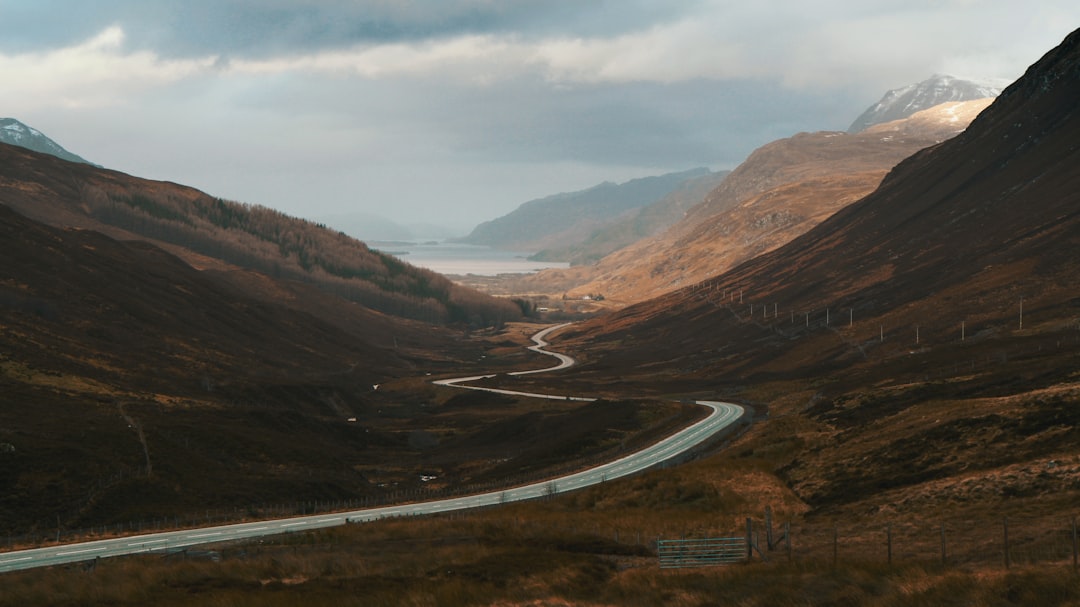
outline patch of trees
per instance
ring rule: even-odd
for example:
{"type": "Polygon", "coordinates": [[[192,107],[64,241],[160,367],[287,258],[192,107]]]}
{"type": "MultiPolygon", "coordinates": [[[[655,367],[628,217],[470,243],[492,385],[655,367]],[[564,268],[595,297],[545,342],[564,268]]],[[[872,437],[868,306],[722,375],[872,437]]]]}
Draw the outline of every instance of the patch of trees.
{"type": "Polygon", "coordinates": [[[511,301],[517,305],[521,312],[522,316],[529,318],[536,316],[538,311],[536,302],[529,299],[521,298],[513,298],[511,301]]]}
{"type": "Polygon", "coordinates": [[[388,254],[372,250],[363,243],[320,224],[289,216],[270,208],[224,200],[178,186],[151,191],[137,189],[115,182],[81,187],[81,203],[93,218],[121,229],[275,277],[308,282],[344,298],[388,314],[440,324],[465,324],[475,327],[496,325],[521,317],[525,310],[518,304],[457,285],[437,273],[411,266],[388,254]]]}

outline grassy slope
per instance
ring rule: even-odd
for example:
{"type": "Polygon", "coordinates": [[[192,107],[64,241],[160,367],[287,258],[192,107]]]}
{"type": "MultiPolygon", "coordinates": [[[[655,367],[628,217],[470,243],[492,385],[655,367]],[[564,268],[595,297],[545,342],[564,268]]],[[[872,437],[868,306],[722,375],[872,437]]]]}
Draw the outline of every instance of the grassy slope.
{"type": "MultiPolygon", "coordinates": [[[[1075,414],[1078,384],[1075,272],[1069,253],[1048,246],[1075,243],[1074,207],[1023,205],[1026,216],[1043,210],[1055,217],[1031,226],[1010,215],[986,215],[969,241],[976,256],[1000,269],[981,275],[941,252],[941,242],[925,248],[918,240],[953,224],[935,218],[926,195],[915,205],[889,207],[888,239],[909,240],[914,235],[896,228],[921,215],[932,217],[914,237],[918,245],[900,276],[836,275],[836,257],[800,257],[812,282],[779,287],[788,270],[752,264],[740,277],[761,270],[755,285],[769,295],[809,296],[814,284],[834,284],[843,296],[860,291],[874,302],[872,319],[898,331],[872,349],[872,326],[826,327],[821,320],[809,331],[748,318],[704,298],[667,299],[651,309],[631,309],[592,334],[585,367],[562,380],[614,389],[649,383],[658,391],[691,390],[719,392],[756,404],[762,421],[723,452],[686,466],[652,473],[549,500],[500,508],[462,518],[388,522],[320,535],[285,536],[283,546],[248,547],[219,563],[105,562],[90,576],[75,570],[10,575],[10,601],[65,603],[288,603],[384,604],[801,605],[1077,605],[1080,591],[1070,558],[1069,525],[1077,504],[1075,414]],[[643,551],[651,537],[739,532],[747,516],[758,518],[766,505],[794,527],[795,558],[702,572],[661,572],[643,551]],[[966,300],[988,308],[973,339],[958,341],[949,303],[966,300]],[[1014,326],[1013,294],[994,286],[1018,278],[1031,299],[1024,329],[1014,326]],[[935,338],[915,347],[905,329],[924,316],[940,325],[935,338]],[[1004,516],[1009,516],[1012,570],[1003,569],[1004,516]],[[886,564],[885,531],[892,528],[896,544],[894,564],[886,564]],[[966,292],[941,286],[966,273],[966,292]],[[924,299],[908,280],[935,285],[924,299]],[[1032,228],[1015,240],[998,238],[1025,225],[1032,228]],[[728,340],[755,346],[734,355],[728,340]],[[947,537],[948,555],[941,566],[940,537],[947,537]],[[832,537],[842,538],[834,565],[832,537]]],[[[1039,134],[1058,147],[1045,158],[1011,156],[992,174],[1028,185],[1028,194],[1058,204],[1075,202],[1075,187],[1041,192],[1009,172],[1032,163],[1051,170],[1056,184],[1073,184],[1067,164],[1076,137],[1053,128],[1039,134]]],[[[971,177],[943,165],[944,180],[912,180],[941,194],[971,177]]],[[[839,223],[803,250],[842,250],[839,223]]],[[[851,254],[842,258],[857,263],[874,259],[851,254]]],[[[1039,78],[1029,84],[1043,88],[1055,79],[1039,78]]],[[[861,234],[880,248],[890,241],[861,234]]],[[[1038,119],[1061,117],[1052,107],[1038,119]]],[[[910,169],[927,160],[925,153],[906,166],[910,169]]],[[[865,206],[851,213],[875,215],[865,206]]],[[[1017,124],[1007,112],[1001,124],[1017,124]]],[[[983,182],[1000,193],[1001,183],[983,182]]]]}
{"type": "Polygon", "coordinates": [[[265,504],[373,498],[419,490],[421,474],[437,474],[446,489],[540,473],[547,468],[616,452],[637,433],[680,422],[658,413],[667,407],[648,403],[583,405],[510,399],[495,406],[459,398],[459,391],[432,388],[425,373],[471,373],[485,349],[500,351],[489,368],[537,365],[521,346],[529,327],[503,347],[426,325],[387,317],[299,285],[249,276],[279,293],[286,304],[263,302],[214,272],[200,272],[145,242],[117,242],[90,230],[55,230],[0,207],[0,256],[9,261],[0,288],[0,535],[56,533],[127,521],[186,518],[208,509],[246,512],[265,504]],[[485,428],[549,427],[575,430],[547,436],[491,432],[485,428]]]}

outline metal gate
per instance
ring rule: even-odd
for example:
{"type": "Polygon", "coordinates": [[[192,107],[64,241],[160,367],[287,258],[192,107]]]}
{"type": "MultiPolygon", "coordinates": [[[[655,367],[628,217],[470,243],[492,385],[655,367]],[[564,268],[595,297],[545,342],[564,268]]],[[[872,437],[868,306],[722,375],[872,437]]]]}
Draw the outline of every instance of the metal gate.
{"type": "Polygon", "coordinates": [[[709,566],[742,562],[746,560],[748,552],[745,538],[739,537],[724,537],[722,538],[709,538],[666,540],[658,540],[657,544],[659,559],[660,568],[685,568],[709,566]]]}

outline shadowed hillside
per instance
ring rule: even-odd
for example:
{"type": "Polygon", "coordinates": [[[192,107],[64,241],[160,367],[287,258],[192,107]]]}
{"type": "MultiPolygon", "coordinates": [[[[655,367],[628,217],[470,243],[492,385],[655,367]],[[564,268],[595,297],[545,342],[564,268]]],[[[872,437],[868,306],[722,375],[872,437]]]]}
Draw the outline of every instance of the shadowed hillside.
{"type": "Polygon", "coordinates": [[[0,205],[0,392],[0,536],[68,532],[81,528],[133,521],[187,521],[210,510],[230,517],[282,515],[282,504],[369,499],[395,499],[482,483],[504,482],[614,455],[680,427],[699,413],[695,408],[643,402],[580,403],[479,396],[430,385],[428,375],[473,373],[479,359],[487,370],[538,364],[523,346],[536,327],[520,327],[519,334],[463,340],[459,332],[385,315],[329,295],[309,285],[270,280],[257,273],[198,271],[161,249],[142,241],[118,242],[92,230],[61,230],[35,222],[0,205]]]}
{"type": "Polygon", "coordinates": [[[25,531],[43,520],[68,524],[111,517],[130,517],[133,509],[161,513],[183,511],[195,502],[226,503],[246,495],[246,502],[301,491],[362,492],[363,477],[346,478],[334,470],[333,453],[360,446],[370,437],[342,437],[329,420],[359,414],[372,384],[410,371],[423,355],[433,362],[449,349],[450,336],[434,333],[428,325],[391,318],[338,299],[335,325],[302,311],[252,298],[216,274],[196,271],[179,259],[143,241],[119,242],[89,230],[58,230],[32,221],[0,205],[0,258],[5,262],[0,284],[0,440],[10,448],[0,456],[0,529],[25,531]],[[305,446],[294,446],[289,466],[273,449],[290,441],[323,445],[328,456],[313,459],[305,446]],[[337,402],[336,414],[324,404],[337,402]]]}
{"type": "Polygon", "coordinates": [[[384,313],[436,323],[458,323],[484,326],[520,317],[520,309],[509,301],[493,298],[454,284],[438,274],[412,266],[386,254],[375,251],[340,232],[260,206],[229,202],[177,184],[145,180],[92,166],[71,163],[9,145],[0,145],[0,202],[25,215],[49,225],[94,229],[120,239],[143,239],[161,245],[198,268],[240,268],[258,271],[271,277],[302,281],[384,313]]]}

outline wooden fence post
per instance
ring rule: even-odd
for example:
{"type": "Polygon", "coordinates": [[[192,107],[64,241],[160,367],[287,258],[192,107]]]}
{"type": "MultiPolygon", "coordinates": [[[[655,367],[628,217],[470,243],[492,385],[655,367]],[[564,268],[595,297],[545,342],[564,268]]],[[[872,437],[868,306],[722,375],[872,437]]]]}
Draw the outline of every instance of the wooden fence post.
{"type": "Polygon", "coordinates": [[[945,526],[943,522],[940,527],[941,553],[941,559],[943,567],[946,563],[947,559],[946,545],[945,526]]]}
{"type": "Polygon", "coordinates": [[[890,566],[892,563],[892,543],[891,522],[887,526],[887,562],[890,566]]]}
{"type": "Polygon", "coordinates": [[[1076,519],[1075,515],[1072,519],[1072,542],[1073,560],[1074,570],[1078,570],[1078,557],[1080,557],[1080,550],[1078,546],[1078,536],[1076,519]]]}
{"type": "Polygon", "coordinates": [[[833,542],[833,568],[835,568],[837,564],[838,556],[838,527],[834,525],[833,542]]]}
{"type": "Polygon", "coordinates": [[[753,550],[753,526],[751,517],[746,517],[746,537],[747,557],[747,561],[752,560],[753,550]]]}
{"type": "Polygon", "coordinates": [[[765,527],[767,550],[772,551],[774,544],[774,540],[772,524],[772,511],[770,506],[765,506],[765,527]]]}
{"type": "Polygon", "coordinates": [[[1004,553],[1004,560],[1006,569],[1011,568],[1011,563],[1009,543],[1008,532],[1008,521],[1007,517],[1004,517],[1003,522],[1004,553]]]}
{"type": "MultiPolygon", "coordinates": [[[[791,531],[791,527],[790,522],[785,522],[785,542],[787,555],[789,563],[792,559],[792,552],[791,531]]],[[[1074,539],[1075,537],[1075,518],[1074,521],[1074,539]]],[[[1075,547],[1075,540],[1074,545],[1075,547]]]]}

